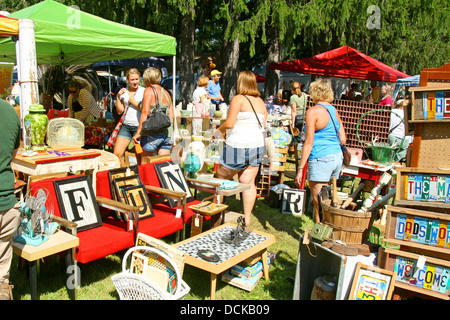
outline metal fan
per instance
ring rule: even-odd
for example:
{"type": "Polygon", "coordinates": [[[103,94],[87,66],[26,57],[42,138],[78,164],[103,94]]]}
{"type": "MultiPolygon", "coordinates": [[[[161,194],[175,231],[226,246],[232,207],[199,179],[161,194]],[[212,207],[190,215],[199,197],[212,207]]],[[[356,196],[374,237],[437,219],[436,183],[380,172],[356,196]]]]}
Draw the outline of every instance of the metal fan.
{"type": "Polygon", "coordinates": [[[21,212],[21,226],[22,232],[19,236],[15,237],[16,241],[32,245],[37,246],[48,240],[50,235],[54,233],[59,226],[57,222],[52,222],[53,214],[53,204],[49,195],[49,191],[44,188],[31,188],[27,193],[25,202],[20,203],[19,211],[21,212]]]}

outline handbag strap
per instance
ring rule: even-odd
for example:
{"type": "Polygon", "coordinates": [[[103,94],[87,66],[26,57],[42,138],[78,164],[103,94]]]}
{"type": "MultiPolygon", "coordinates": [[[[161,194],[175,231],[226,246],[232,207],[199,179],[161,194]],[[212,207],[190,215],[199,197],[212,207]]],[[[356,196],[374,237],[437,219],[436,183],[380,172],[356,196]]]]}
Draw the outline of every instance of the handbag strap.
{"type": "Polygon", "coordinates": [[[339,134],[337,128],[333,119],[329,110],[325,106],[320,104],[322,106],[326,109],[329,114],[330,118],[332,121],[337,135],[339,143],[341,144],[339,145],[342,145],[339,138],[339,134]]]}
{"type": "Polygon", "coordinates": [[[155,96],[156,106],[159,106],[160,104],[159,98],[156,90],[153,86],[149,86],[151,87],[153,91],[155,96]]]}
{"type": "Polygon", "coordinates": [[[262,128],[260,129],[264,129],[263,126],[262,126],[258,116],[249,98],[245,95],[244,96],[249,102],[252,108],[253,112],[254,112],[260,127],[262,128]]]}

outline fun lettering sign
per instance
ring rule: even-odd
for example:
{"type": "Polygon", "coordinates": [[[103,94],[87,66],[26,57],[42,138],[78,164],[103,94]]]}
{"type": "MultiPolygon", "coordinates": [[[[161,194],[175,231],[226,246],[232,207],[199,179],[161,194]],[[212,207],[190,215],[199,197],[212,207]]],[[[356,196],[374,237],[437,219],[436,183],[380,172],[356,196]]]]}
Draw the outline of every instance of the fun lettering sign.
{"type": "Polygon", "coordinates": [[[435,92],[429,92],[423,94],[423,106],[422,104],[425,119],[439,119],[450,118],[450,91],[437,91],[435,92]]]}
{"type": "Polygon", "coordinates": [[[405,214],[398,214],[397,217],[394,235],[395,239],[414,242],[434,246],[446,248],[450,248],[450,222],[446,221],[442,221],[435,219],[430,219],[423,217],[409,216],[405,214]]]}
{"type": "Polygon", "coordinates": [[[445,267],[429,263],[419,264],[417,260],[402,257],[396,257],[394,270],[396,281],[402,282],[432,291],[445,294],[449,294],[450,284],[449,277],[450,279],[450,269],[445,267]]]}
{"type": "Polygon", "coordinates": [[[405,175],[404,184],[404,193],[403,195],[406,200],[418,201],[441,202],[450,203],[450,176],[433,174],[432,175],[415,173],[413,174],[405,175]]]}

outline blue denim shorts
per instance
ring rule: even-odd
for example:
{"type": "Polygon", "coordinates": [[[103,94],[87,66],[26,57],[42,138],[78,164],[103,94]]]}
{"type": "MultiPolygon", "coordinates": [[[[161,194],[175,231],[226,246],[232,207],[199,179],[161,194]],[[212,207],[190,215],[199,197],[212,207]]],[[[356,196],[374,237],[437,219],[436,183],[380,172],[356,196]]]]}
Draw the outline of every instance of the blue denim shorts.
{"type": "Polygon", "coordinates": [[[171,150],[173,145],[173,140],[169,137],[161,135],[149,135],[147,136],[142,136],[140,140],[141,145],[143,149],[143,150],[151,152],[153,152],[159,149],[162,149],[171,150]]]}
{"type": "Polygon", "coordinates": [[[307,180],[318,182],[329,182],[332,177],[339,177],[340,171],[342,167],[343,157],[342,152],[338,153],[324,156],[314,159],[308,161],[307,180]]]}
{"type": "Polygon", "coordinates": [[[249,166],[254,166],[258,167],[260,164],[265,152],[264,147],[250,148],[234,148],[226,144],[225,143],[220,162],[224,167],[234,170],[238,170],[238,171],[246,169],[249,166]]]}
{"type": "Polygon", "coordinates": [[[123,124],[118,134],[118,137],[121,137],[127,139],[131,141],[133,136],[136,134],[138,127],[136,126],[132,126],[124,124],[123,124]]]}

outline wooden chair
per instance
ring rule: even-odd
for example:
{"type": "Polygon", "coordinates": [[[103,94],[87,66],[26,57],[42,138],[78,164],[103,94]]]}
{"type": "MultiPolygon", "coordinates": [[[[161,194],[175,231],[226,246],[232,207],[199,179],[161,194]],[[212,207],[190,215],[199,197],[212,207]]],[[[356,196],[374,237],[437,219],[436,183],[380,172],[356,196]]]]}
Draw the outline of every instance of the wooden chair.
{"type": "MultiPolygon", "coordinates": [[[[158,162],[144,164],[138,167],[142,181],[153,198],[155,204],[154,207],[167,212],[172,212],[172,214],[176,214],[176,210],[181,208],[183,220],[184,224],[191,224],[193,215],[198,213],[188,207],[193,205],[200,204],[203,200],[198,200],[193,197],[189,197],[190,192],[190,188],[200,191],[206,192],[217,198],[220,184],[199,180],[186,178],[181,175],[178,185],[188,186],[188,190],[180,190],[172,189],[170,190],[179,196],[184,192],[184,197],[180,198],[181,202],[177,202],[177,207],[172,207],[161,192],[168,189],[162,185],[158,176],[155,166],[156,165],[168,162],[163,160],[158,162]]],[[[204,216],[203,218],[206,222],[211,220],[211,216],[204,216]]]]}
{"type": "MultiPolygon", "coordinates": [[[[161,210],[161,207],[155,206],[154,199],[150,197],[152,209],[154,216],[146,219],[139,220],[137,226],[137,232],[140,232],[152,237],[159,239],[175,233],[177,242],[180,238],[180,232],[184,229],[183,217],[179,218],[174,214],[165,210],[161,210]]],[[[113,199],[113,195],[111,192],[109,176],[107,171],[97,172],[97,196],[101,196],[109,199],[113,199]]],[[[145,185],[147,180],[142,179],[141,170],[139,167],[140,178],[147,191],[157,194],[162,197],[167,197],[173,199],[182,203],[182,200],[185,195],[184,193],[178,193],[162,188],[145,185]]],[[[114,223],[120,224],[121,222],[114,217],[110,217],[117,222],[114,223]]]]}
{"type": "MultiPolygon", "coordinates": [[[[119,224],[113,221],[112,217],[103,217],[95,226],[85,228],[84,230],[80,230],[80,224],[69,218],[67,219],[63,217],[62,203],[58,198],[55,188],[55,182],[62,181],[69,182],[80,177],[86,177],[81,175],[46,179],[41,180],[39,179],[30,183],[30,188],[37,190],[40,188],[44,188],[48,190],[51,198],[51,201],[54,205],[53,220],[61,225],[68,232],[78,237],[80,242],[75,253],[75,261],[82,263],[87,263],[99,259],[126,249],[132,247],[134,244],[137,228],[137,220],[136,218],[139,208],[108,199],[100,196],[95,197],[95,205],[104,207],[110,210],[115,210],[128,213],[133,219],[132,230],[127,223],[123,222],[119,224]]],[[[93,192],[89,177],[87,177],[89,191],[93,192]]],[[[72,211],[70,216],[75,216],[72,211]]],[[[83,202],[88,199],[82,199],[83,202]]]]}
{"type": "Polygon", "coordinates": [[[284,148],[275,148],[275,153],[276,155],[271,158],[269,163],[262,163],[259,174],[257,178],[256,189],[257,187],[257,194],[264,197],[268,197],[272,186],[278,184],[283,184],[284,182],[288,152],[289,148],[288,147],[284,148]]]}

